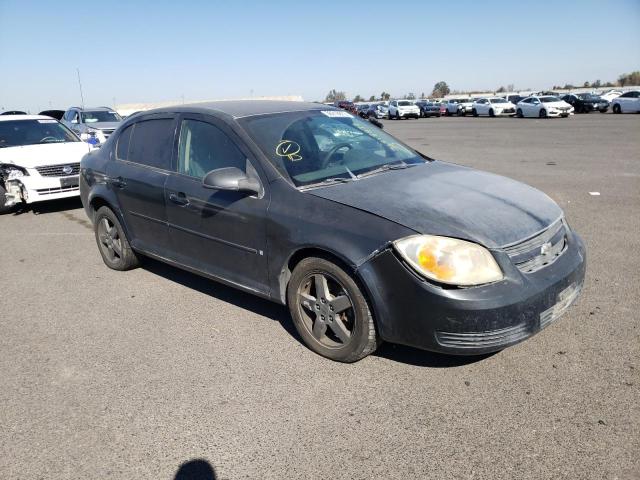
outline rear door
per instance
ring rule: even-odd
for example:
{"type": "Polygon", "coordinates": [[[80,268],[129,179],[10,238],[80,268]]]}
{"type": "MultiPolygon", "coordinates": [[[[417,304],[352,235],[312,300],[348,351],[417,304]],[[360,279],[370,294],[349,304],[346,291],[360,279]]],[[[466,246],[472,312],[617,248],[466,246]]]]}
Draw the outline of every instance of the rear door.
{"type": "Polygon", "coordinates": [[[166,114],[146,116],[125,128],[118,136],[115,152],[115,161],[111,162],[107,170],[109,187],[115,192],[125,221],[129,239],[134,248],[165,257],[169,246],[166,207],[165,209],[164,186],[171,170],[176,122],[174,115],[166,114]]]}
{"type": "Polygon", "coordinates": [[[266,214],[268,202],[268,191],[254,196],[243,192],[216,190],[204,187],[201,182],[206,173],[217,168],[235,167],[267,184],[255,168],[260,168],[249,150],[227,124],[208,115],[186,114],[180,118],[179,135],[177,141],[177,156],[174,165],[175,171],[167,181],[165,189],[170,242],[173,258],[179,263],[221,279],[264,294],[268,294],[266,243],[266,214]]]}

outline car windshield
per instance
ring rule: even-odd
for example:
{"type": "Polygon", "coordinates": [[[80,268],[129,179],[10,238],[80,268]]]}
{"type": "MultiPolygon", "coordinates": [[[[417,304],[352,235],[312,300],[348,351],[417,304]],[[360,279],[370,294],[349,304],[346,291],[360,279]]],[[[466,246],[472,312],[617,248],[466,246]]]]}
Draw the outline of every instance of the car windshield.
{"type": "Polygon", "coordinates": [[[553,96],[542,96],[544,97],[540,97],[540,101],[544,103],[549,103],[558,102],[562,101],[557,97],[553,96]]]}
{"type": "Polygon", "coordinates": [[[332,180],[350,181],[365,173],[383,167],[405,167],[426,162],[421,156],[369,122],[354,117],[346,112],[332,110],[330,111],[314,111],[292,112],[247,117],[239,121],[270,161],[284,176],[290,178],[296,186],[302,187],[332,180]]]}
{"type": "Polygon", "coordinates": [[[493,104],[500,103],[508,103],[507,100],[506,100],[502,98],[492,98],[494,99],[490,99],[491,103],[495,103],[493,104]]]}
{"type": "Polygon", "coordinates": [[[55,143],[76,142],[80,141],[71,131],[54,119],[35,119],[31,120],[22,120],[0,121],[0,148],[7,147],[30,145],[38,144],[55,143]]]}
{"type": "Polygon", "coordinates": [[[398,101],[398,106],[409,106],[413,104],[412,102],[406,101],[398,101]]]}
{"type": "Polygon", "coordinates": [[[116,111],[85,111],[81,113],[82,119],[82,123],[112,122],[119,122],[123,120],[116,111]]]}

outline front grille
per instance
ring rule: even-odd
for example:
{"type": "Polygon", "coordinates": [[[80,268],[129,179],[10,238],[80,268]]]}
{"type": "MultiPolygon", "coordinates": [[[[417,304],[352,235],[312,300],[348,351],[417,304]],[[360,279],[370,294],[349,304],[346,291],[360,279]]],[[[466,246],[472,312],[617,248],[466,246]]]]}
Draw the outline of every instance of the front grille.
{"type": "Polygon", "coordinates": [[[60,193],[76,191],[80,190],[78,185],[71,185],[73,186],[63,187],[57,187],[40,189],[36,189],[36,192],[40,195],[44,195],[60,193]]]}
{"type": "Polygon", "coordinates": [[[80,163],[71,163],[69,164],[41,166],[35,168],[41,176],[52,177],[60,177],[78,175],[80,170],[80,163]],[[72,169],[70,171],[64,172],[65,167],[72,169]]]}
{"type": "Polygon", "coordinates": [[[436,338],[439,344],[443,346],[459,348],[480,348],[497,347],[503,345],[510,344],[527,338],[530,334],[526,324],[518,325],[501,329],[482,332],[450,332],[436,331],[436,338]]]}
{"type": "Polygon", "coordinates": [[[515,113],[515,109],[511,108],[506,108],[508,109],[503,109],[502,112],[505,113],[515,113]]]}
{"type": "Polygon", "coordinates": [[[524,273],[532,273],[556,261],[564,252],[567,246],[567,234],[568,228],[563,219],[560,219],[544,231],[522,242],[505,248],[505,251],[509,256],[515,265],[524,273]]]}

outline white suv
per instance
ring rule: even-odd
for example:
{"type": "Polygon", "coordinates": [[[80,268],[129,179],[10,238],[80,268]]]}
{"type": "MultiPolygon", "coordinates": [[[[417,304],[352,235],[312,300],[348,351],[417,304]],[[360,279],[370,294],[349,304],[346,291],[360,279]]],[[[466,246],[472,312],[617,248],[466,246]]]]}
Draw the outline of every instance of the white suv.
{"type": "Polygon", "coordinates": [[[2,115],[0,119],[0,213],[8,213],[15,204],[22,202],[28,204],[41,201],[79,196],[79,174],[81,158],[93,148],[89,145],[79,140],[77,136],[59,122],[51,117],[37,115],[2,115]]]}
{"type": "Polygon", "coordinates": [[[389,119],[414,118],[420,118],[420,108],[413,102],[409,100],[392,100],[389,104],[388,111],[389,119]]]}

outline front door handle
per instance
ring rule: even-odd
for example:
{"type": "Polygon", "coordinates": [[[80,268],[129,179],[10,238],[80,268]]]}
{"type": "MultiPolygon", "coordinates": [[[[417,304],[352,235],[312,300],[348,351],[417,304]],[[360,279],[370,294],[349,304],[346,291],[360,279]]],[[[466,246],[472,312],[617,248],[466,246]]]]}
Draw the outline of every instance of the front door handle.
{"type": "Polygon", "coordinates": [[[178,192],[180,193],[170,193],[169,198],[170,201],[178,205],[184,206],[189,204],[189,201],[186,196],[183,192],[178,192]]]}

